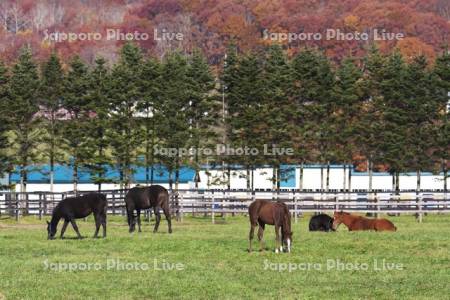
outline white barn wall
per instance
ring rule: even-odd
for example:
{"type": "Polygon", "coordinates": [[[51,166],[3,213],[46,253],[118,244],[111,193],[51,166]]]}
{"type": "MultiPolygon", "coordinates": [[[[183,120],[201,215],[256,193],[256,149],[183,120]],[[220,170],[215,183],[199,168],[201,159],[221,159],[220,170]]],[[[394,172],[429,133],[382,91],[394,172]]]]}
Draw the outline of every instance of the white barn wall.
{"type": "MultiPolygon", "coordinates": [[[[261,168],[254,171],[254,185],[255,189],[272,189],[272,184],[271,180],[272,174],[272,168],[261,168]]],[[[305,168],[303,189],[320,189],[320,168],[305,168]]],[[[218,178],[222,175],[222,170],[215,170],[210,170],[210,184],[208,187],[208,177],[205,170],[200,172],[200,177],[199,188],[205,189],[210,188],[215,188],[219,189],[227,187],[226,183],[213,185],[214,177],[218,178]]],[[[429,175],[422,175],[421,182],[421,189],[443,189],[444,185],[443,176],[429,175]]],[[[232,170],[231,185],[231,189],[244,189],[247,187],[246,170],[232,170]]],[[[343,189],[343,168],[330,168],[330,189],[343,189]]],[[[375,174],[373,177],[373,189],[392,189],[392,177],[388,175],[375,174]]],[[[356,175],[352,173],[352,189],[368,189],[369,185],[369,179],[367,174],[356,175]]],[[[400,175],[400,189],[415,189],[416,185],[416,175],[400,175]]],[[[27,184],[27,191],[31,192],[38,191],[50,191],[50,185],[46,183],[44,184],[27,184]]],[[[64,192],[73,190],[73,184],[55,184],[55,192],[64,192]]],[[[97,190],[97,185],[93,184],[79,184],[78,186],[80,191],[93,191],[97,190]]],[[[114,184],[102,184],[102,190],[119,189],[121,186],[114,184]]],[[[178,184],[180,189],[187,189],[196,187],[194,182],[178,184]]],[[[295,188],[299,188],[299,183],[300,169],[296,168],[295,188]]],[[[324,188],[326,184],[326,169],[324,168],[323,178],[324,188]]],[[[16,191],[20,191],[20,186],[16,184],[16,191]]],[[[168,188],[169,183],[163,183],[162,185],[168,188]]],[[[449,178],[446,182],[449,183],[449,178]]]]}

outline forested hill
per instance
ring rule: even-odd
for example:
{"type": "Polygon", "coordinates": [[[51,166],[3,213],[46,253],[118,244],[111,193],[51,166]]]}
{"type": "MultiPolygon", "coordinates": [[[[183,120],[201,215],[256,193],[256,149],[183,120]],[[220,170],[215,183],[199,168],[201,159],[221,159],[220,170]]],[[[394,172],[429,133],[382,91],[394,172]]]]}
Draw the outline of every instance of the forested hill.
{"type": "Polygon", "coordinates": [[[0,4],[0,56],[7,64],[17,57],[19,48],[30,43],[38,59],[48,57],[52,49],[56,49],[62,58],[69,57],[76,53],[91,64],[99,54],[109,61],[114,61],[123,41],[116,41],[120,34],[139,32],[149,35],[137,42],[152,54],[161,57],[168,51],[178,48],[189,54],[194,47],[202,48],[211,64],[220,64],[228,42],[233,38],[241,51],[254,50],[267,43],[278,33],[317,33],[326,34],[327,29],[339,30],[352,33],[366,33],[371,35],[369,41],[362,39],[345,40],[320,38],[304,40],[298,38],[282,42],[290,55],[305,46],[321,48],[332,59],[339,60],[346,55],[362,56],[373,39],[374,30],[404,34],[403,39],[377,41],[380,50],[387,52],[397,46],[406,58],[422,53],[432,59],[448,43],[450,32],[450,0],[344,0],[340,1],[318,0],[123,0],[2,0],[0,4]],[[51,33],[77,33],[75,41],[57,40],[51,33]],[[107,37],[107,29],[114,30],[116,35],[107,37]],[[87,38],[81,34],[98,34],[87,38]],[[175,33],[182,34],[181,40],[175,37],[175,33]]]}

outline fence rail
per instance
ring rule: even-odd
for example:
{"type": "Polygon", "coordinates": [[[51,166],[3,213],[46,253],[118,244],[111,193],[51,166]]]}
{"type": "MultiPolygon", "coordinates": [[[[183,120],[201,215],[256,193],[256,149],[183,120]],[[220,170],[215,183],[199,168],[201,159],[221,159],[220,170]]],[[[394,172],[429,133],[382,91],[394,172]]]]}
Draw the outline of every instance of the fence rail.
{"type": "MultiPolygon", "coordinates": [[[[371,191],[363,190],[350,191],[340,190],[281,190],[277,191],[265,190],[224,190],[212,189],[206,190],[182,189],[170,192],[172,213],[181,221],[186,214],[211,216],[213,223],[217,214],[224,216],[246,213],[249,204],[256,199],[267,199],[285,202],[289,207],[296,221],[299,215],[306,212],[322,212],[340,210],[362,213],[382,214],[415,214],[421,222],[424,213],[450,213],[450,200],[447,196],[447,192],[443,190],[423,190],[419,191],[411,190],[394,191],[390,190],[375,190],[371,191]]],[[[54,193],[46,192],[31,192],[27,193],[7,192],[0,192],[0,217],[5,216],[18,218],[23,215],[36,215],[40,218],[50,214],[59,201],[65,198],[75,196],[75,192],[54,193]]],[[[108,190],[103,192],[108,198],[108,214],[117,215],[126,215],[124,199],[127,190],[108,190]]],[[[78,194],[88,193],[88,191],[79,191],[78,194]]]]}

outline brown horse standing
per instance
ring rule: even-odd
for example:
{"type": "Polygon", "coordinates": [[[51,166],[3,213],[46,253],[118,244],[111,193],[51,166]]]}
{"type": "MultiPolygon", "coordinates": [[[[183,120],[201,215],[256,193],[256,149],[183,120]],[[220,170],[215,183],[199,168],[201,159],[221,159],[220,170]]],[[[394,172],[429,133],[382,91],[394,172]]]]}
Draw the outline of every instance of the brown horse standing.
{"type": "Polygon", "coordinates": [[[281,202],[272,202],[265,200],[256,200],[250,204],[249,209],[250,226],[251,225],[249,236],[249,252],[252,252],[252,241],[254,234],[254,230],[257,225],[259,225],[258,234],[258,241],[259,239],[262,252],[264,249],[263,235],[266,224],[273,225],[275,226],[276,242],[276,253],[283,250],[282,242],[285,247],[287,252],[290,252],[292,237],[290,214],[287,205],[281,202]],[[280,238],[280,227],[281,229],[281,241],[280,238]]]}
{"type": "Polygon", "coordinates": [[[365,230],[386,231],[396,231],[397,229],[392,222],[386,219],[369,219],[364,217],[352,215],[348,213],[344,212],[334,212],[334,219],[332,227],[335,231],[340,223],[344,223],[348,227],[349,231],[365,230]]]}
{"type": "Polygon", "coordinates": [[[141,223],[140,214],[141,210],[146,209],[153,208],[156,219],[155,226],[153,232],[157,232],[160,222],[161,217],[160,214],[160,209],[162,209],[168,223],[168,229],[169,233],[172,233],[170,208],[169,203],[169,195],[167,189],[159,185],[154,185],[146,187],[134,187],[128,191],[125,197],[125,201],[127,212],[127,216],[130,234],[135,230],[135,223],[134,210],[136,210],[137,214],[138,231],[141,232],[141,223]]]}

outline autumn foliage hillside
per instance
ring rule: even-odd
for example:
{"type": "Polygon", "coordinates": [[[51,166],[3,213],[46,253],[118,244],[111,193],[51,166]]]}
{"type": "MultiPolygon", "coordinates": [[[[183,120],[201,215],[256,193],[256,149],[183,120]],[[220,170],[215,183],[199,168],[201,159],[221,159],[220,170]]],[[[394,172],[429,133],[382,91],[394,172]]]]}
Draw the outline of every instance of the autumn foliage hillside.
{"type": "MultiPolygon", "coordinates": [[[[30,45],[38,58],[45,58],[54,48],[64,59],[76,53],[81,55],[84,60],[92,63],[97,56],[102,56],[110,61],[116,60],[117,50],[125,41],[106,40],[104,32],[108,29],[115,29],[124,33],[137,31],[147,33],[150,38],[136,42],[151,54],[161,58],[168,50],[179,49],[188,54],[194,48],[201,48],[212,64],[218,64],[222,61],[225,49],[230,40],[234,40],[240,51],[255,50],[271,41],[263,38],[264,31],[279,33],[323,32],[330,28],[350,32],[362,32],[371,33],[375,29],[401,33],[405,36],[403,40],[378,41],[379,48],[387,52],[397,46],[407,58],[421,53],[432,58],[449,43],[450,29],[450,2],[446,0],[345,0],[341,1],[321,0],[138,0],[90,0],[86,1],[76,0],[27,0],[21,1],[3,0],[0,5],[0,56],[7,63],[16,58],[19,48],[25,44],[30,45]],[[53,32],[93,33],[98,32],[103,34],[102,39],[67,41],[56,42],[46,39],[46,35],[53,32]],[[182,33],[183,40],[155,40],[155,29],[159,32],[182,33]]],[[[338,61],[346,55],[362,56],[373,39],[345,41],[320,39],[315,40],[283,42],[284,47],[290,55],[305,47],[316,47],[326,52],[329,57],[338,61]]]]}

